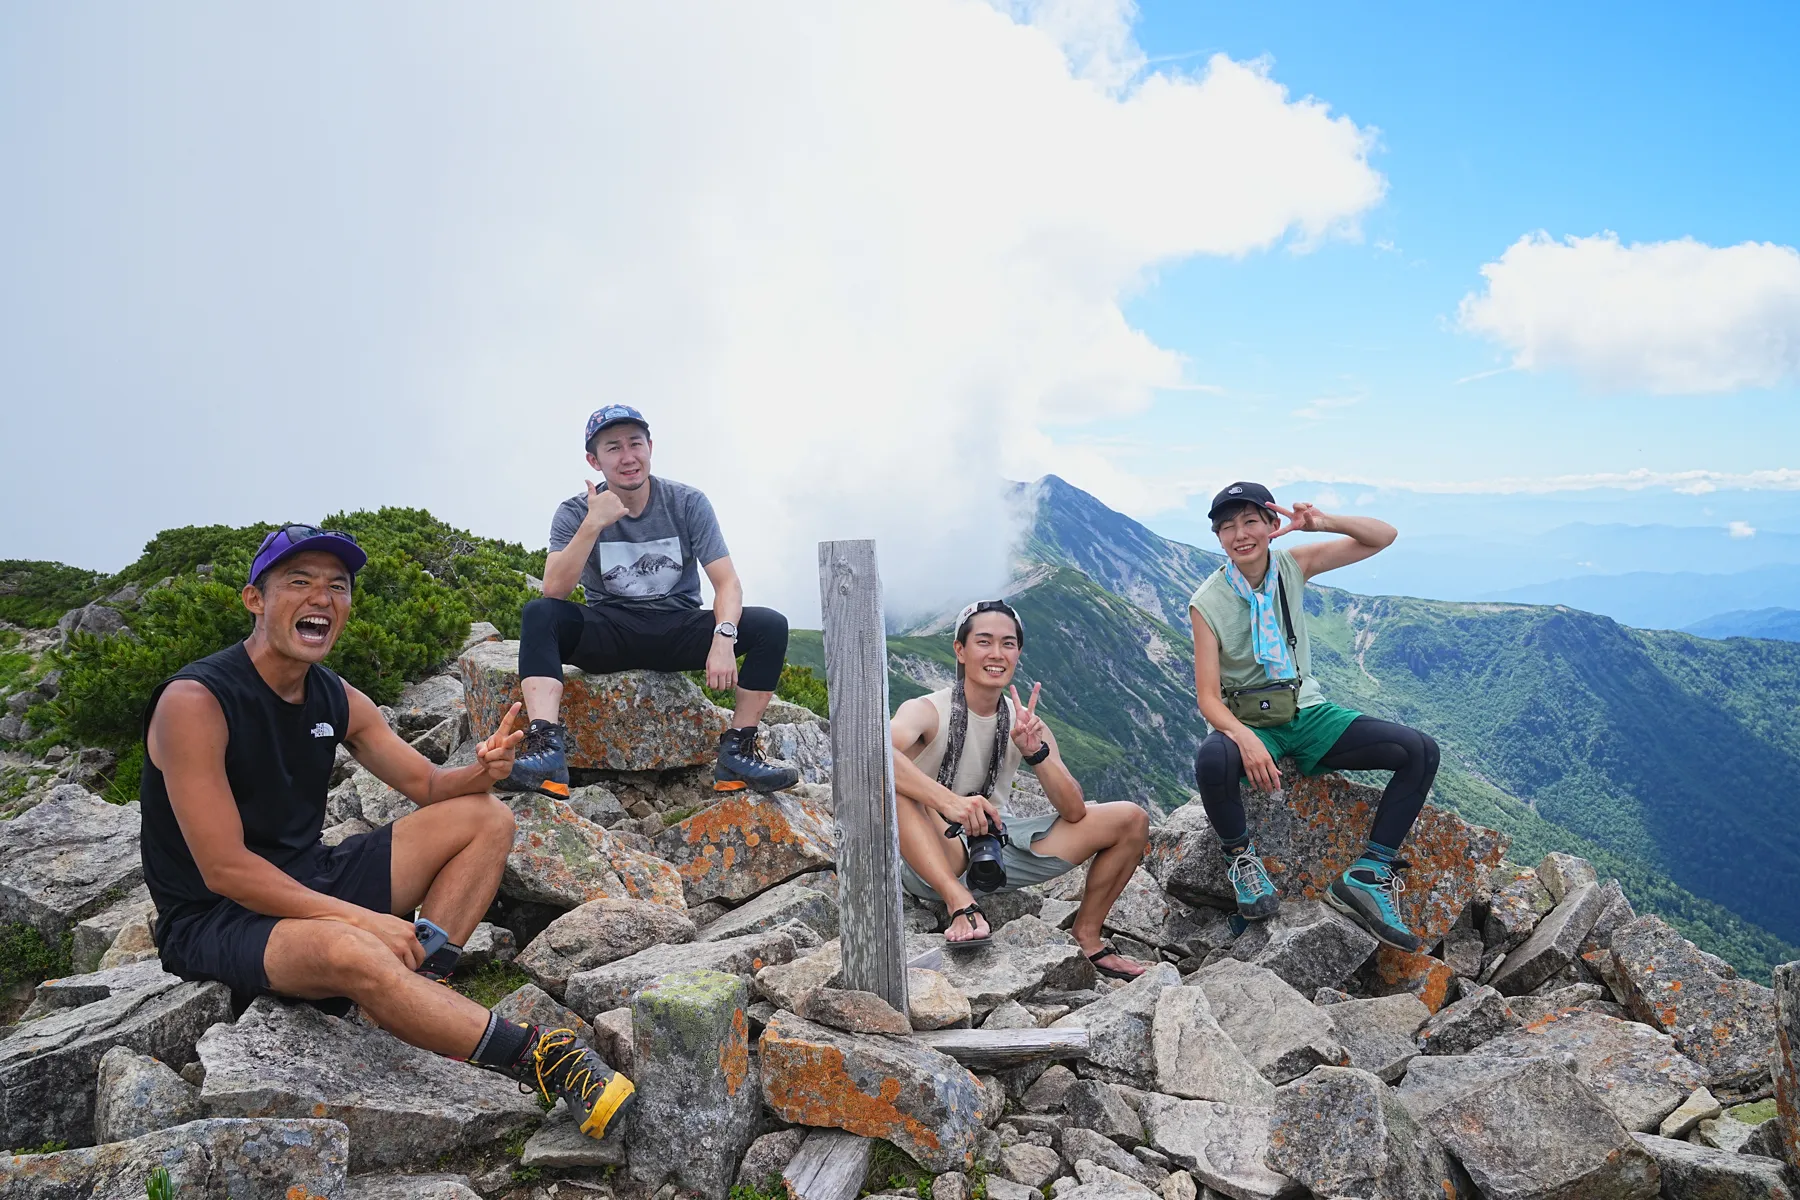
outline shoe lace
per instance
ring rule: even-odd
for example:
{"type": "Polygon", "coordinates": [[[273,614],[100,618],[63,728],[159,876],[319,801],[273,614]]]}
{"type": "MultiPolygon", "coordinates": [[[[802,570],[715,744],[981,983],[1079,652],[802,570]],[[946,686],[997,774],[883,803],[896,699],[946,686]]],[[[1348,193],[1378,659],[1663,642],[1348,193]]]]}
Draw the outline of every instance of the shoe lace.
{"type": "Polygon", "coordinates": [[[1373,893],[1387,923],[1401,929],[1406,928],[1398,912],[1398,899],[1405,889],[1405,884],[1394,868],[1403,864],[1397,864],[1372,872],[1376,881],[1368,887],[1373,893]]]}
{"type": "Polygon", "coordinates": [[[759,736],[757,730],[750,730],[741,734],[736,744],[736,749],[739,756],[747,760],[761,764],[766,764],[768,760],[762,754],[759,743],[759,736]]]}
{"type": "MultiPolygon", "coordinates": [[[[563,1028],[544,1031],[532,1052],[538,1090],[546,1101],[553,1102],[552,1083],[546,1081],[546,1075],[562,1090],[574,1093],[584,1104],[600,1086],[602,1082],[595,1077],[591,1065],[583,1060],[589,1052],[578,1040],[573,1030],[563,1028]],[[554,1060],[545,1064],[554,1053],[554,1060]]],[[[529,1088],[520,1089],[529,1095],[529,1088]]]]}
{"type": "Polygon", "coordinates": [[[1248,849],[1235,858],[1228,869],[1228,878],[1240,896],[1252,899],[1274,891],[1273,885],[1259,856],[1248,849]]]}
{"type": "Polygon", "coordinates": [[[551,748],[551,727],[547,725],[543,726],[533,725],[528,727],[518,753],[520,757],[540,753],[551,748]]]}

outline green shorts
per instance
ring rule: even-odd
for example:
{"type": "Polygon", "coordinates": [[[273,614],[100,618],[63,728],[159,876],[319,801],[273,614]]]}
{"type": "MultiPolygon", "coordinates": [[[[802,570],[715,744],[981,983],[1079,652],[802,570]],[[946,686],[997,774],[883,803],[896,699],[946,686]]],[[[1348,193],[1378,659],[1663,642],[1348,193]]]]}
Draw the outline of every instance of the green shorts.
{"type": "MultiPolygon", "coordinates": [[[[1074,869],[1076,865],[1058,857],[1034,852],[1030,847],[1046,835],[1060,818],[1054,812],[1034,817],[1006,816],[1005,823],[1009,844],[1002,847],[1002,859],[1006,872],[1008,890],[1048,881],[1074,869]]],[[[919,899],[942,902],[942,898],[903,860],[901,866],[901,879],[903,890],[919,899]]],[[[967,835],[962,838],[966,856],[967,835]]]]}
{"type": "Polygon", "coordinates": [[[1251,729],[1276,760],[1291,754],[1303,775],[1314,775],[1320,759],[1326,755],[1356,718],[1364,714],[1326,701],[1298,709],[1295,719],[1282,726],[1251,729]]]}

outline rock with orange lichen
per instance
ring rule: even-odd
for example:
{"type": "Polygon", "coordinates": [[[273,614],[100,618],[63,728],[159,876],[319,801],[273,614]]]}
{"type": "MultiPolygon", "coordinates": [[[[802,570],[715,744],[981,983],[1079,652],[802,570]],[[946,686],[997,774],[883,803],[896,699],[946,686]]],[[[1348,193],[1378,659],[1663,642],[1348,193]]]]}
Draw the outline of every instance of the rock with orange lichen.
{"type": "MultiPolygon", "coordinates": [[[[1284,897],[1323,900],[1330,882],[1364,851],[1380,790],[1349,781],[1338,774],[1302,777],[1290,759],[1280,761],[1284,790],[1271,795],[1246,786],[1242,794],[1250,827],[1271,879],[1284,897]]],[[[1499,864],[1510,841],[1505,835],[1467,822],[1447,811],[1426,804],[1405,841],[1401,854],[1410,864],[1399,906],[1410,928],[1429,945],[1447,932],[1469,901],[1482,891],[1486,868],[1499,864]]],[[[1187,903],[1229,908],[1235,905],[1235,891],[1226,874],[1228,863],[1197,799],[1184,806],[1153,831],[1145,865],[1168,893],[1187,903]]]]}
{"type": "Polygon", "coordinates": [[[569,909],[598,898],[639,899],[678,909],[686,909],[681,879],[673,867],[655,856],[632,850],[605,828],[583,818],[566,802],[532,794],[507,796],[516,821],[513,849],[508,857],[501,890],[513,899],[569,909]]]}
{"type": "Polygon", "coordinates": [[[1483,1056],[1517,1058],[1547,1056],[1572,1061],[1572,1071],[1630,1131],[1651,1132],[1707,1079],[1707,1072],[1701,1065],[1679,1052],[1671,1038],[1641,1024],[1587,1011],[1562,1010],[1484,1043],[1472,1052],[1483,1056]]]}
{"type": "Polygon", "coordinates": [[[1421,953],[1412,953],[1383,945],[1378,948],[1359,973],[1361,984],[1370,996],[1409,994],[1416,996],[1434,1014],[1449,1001],[1454,972],[1443,960],[1421,953]]]}
{"type": "Polygon", "coordinates": [[[836,855],[834,824],[830,811],[798,792],[743,793],[728,795],[664,831],[654,842],[658,853],[679,871],[690,906],[716,899],[734,903],[751,898],[798,875],[833,866],[836,855]]]}
{"type": "Polygon", "coordinates": [[[976,1141],[984,1127],[984,1090],[973,1074],[946,1055],[910,1039],[839,1032],[781,1011],[770,1021],[759,1041],[763,1099],[776,1116],[791,1123],[842,1129],[858,1135],[886,1139],[933,1173],[964,1170],[973,1164],[976,1141]]]}
{"type": "Polygon", "coordinates": [[[1719,974],[1717,960],[1702,952],[1656,916],[1644,915],[1613,931],[1610,952],[1617,980],[1626,992],[1625,1002],[1633,1017],[1673,1037],[1680,1050],[1709,1071],[1708,1087],[1725,1103],[1766,1094],[1777,1053],[1773,994],[1768,987],[1719,974]]]}
{"type": "Polygon", "coordinates": [[[739,976],[706,970],[681,971],[657,979],[640,991],[632,1005],[636,1098],[628,1142],[631,1178],[652,1188],[671,1178],[682,1193],[723,1200],[731,1186],[740,1160],[754,1137],[761,1093],[756,1066],[749,1053],[746,986],[739,976]]]}
{"type": "Polygon", "coordinates": [[[288,1005],[267,996],[254,1001],[236,1024],[214,1024],[199,1041],[197,1052],[205,1071],[200,1100],[211,1115],[330,1119],[348,1127],[353,1170],[431,1164],[446,1152],[483,1147],[536,1124],[542,1114],[532,1096],[521,1095],[514,1080],[416,1047],[366,1023],[330,1016],[308,1005],[288,1005]]]}
{"type": "MultiPolygon", "coordinates": [[[[682,674],[644,671],[592,674],[564,666],[561,714],[566,731],[568,764],[575,768],[639,771],[706,765],[715,761],[719,736],[729,724],[729,713],[710,703],[697,685],[682,674]]],[[[458,666],[473,736],[486,737],[497,728],[511,704],[522,701],[518,673],[518,641],[496,641],[477,644],[459,657],[458,666]]]]}

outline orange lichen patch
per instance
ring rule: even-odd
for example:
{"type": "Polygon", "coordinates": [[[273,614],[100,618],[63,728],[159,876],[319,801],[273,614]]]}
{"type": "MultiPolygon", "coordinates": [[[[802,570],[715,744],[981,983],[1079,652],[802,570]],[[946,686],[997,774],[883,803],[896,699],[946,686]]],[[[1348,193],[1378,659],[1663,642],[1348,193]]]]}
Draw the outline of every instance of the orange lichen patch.
{"type": "Polygon", "coordinates": [[[312,1109],[312,1116],[315,1118],[326,1118],[328,1110],[324,1103],[319,1103],[315,1103],[312,1109]]]}
{"type": "Polygon", "coordinates": [[[735,1097],[747,1078],[749,1065],[747,1017],[743,1008],[739,1007],[733,1013],[731,1030],[725,1043],[720,1050],[719,1060],[729,1096],[735,1097]]]}
{"type": "Polygon", "coordinates": [[[875,1096],[861,1090],[848,1073],[843,1054],[835,1047],[782,1037],[773,1026],[765,1030],[759,1044],[766,1101],[772,1110],[791,1123],[838,1128],[863,1136],[915,1142],[936,1151],[941,1143],[935,1131],[896,1107],[901,1087],[899,1079],[884,1077],[875,1096]]]}
{"type": "MultiPolygon", "coordinates": [[[[1373,790],[1333,775],[1306,777],[1284,771],[1286,804],[1302,833],[1296,833],[1293,851],[1282,853],[1263,845],[1267,865],[1282,894],[1321,901],[1331,883],[1363,852],[1372,811],[1373,790]]],[[[1411,865],[1399,906],[1409,926],[1428,943],[1442,936],[1456,920],[1487,868],[1499,865],[1510,839],[1469,823],[1427,804],[1407,836],[1402,855],[1411,865]]]]}
{"type": "Polygon", "coordinates": [[[1409,993],[1415,996],[1434,1014],[1447,1002],[1454,974],[1443,961],[1421,953],[1409,953],[1384,945],[1377,950],[1373,961],[1379,995],[1409,993]]]}

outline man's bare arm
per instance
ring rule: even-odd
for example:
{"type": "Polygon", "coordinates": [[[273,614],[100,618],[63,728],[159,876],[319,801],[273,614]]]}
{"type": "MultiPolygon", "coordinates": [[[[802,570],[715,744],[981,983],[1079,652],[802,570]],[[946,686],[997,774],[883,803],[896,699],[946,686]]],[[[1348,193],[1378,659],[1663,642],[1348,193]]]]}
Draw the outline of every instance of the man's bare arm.
{"type": "Polygon", "coordinates": [[[1050,746],[1050,755],[1033,769],[1039,783],[1061,819],[1070,823],[1078,822],[1086,816],[1087,808],[1082,788],[1062,759],[1054,734],[1046,725],[1042,733],[1043,740],[1050,746]]]}
{"type": "MultiPolygon", "coordinates": [[[[346,684],[350,710],[350,721],[345,743],[353,757],[374,775],[422,807],[456,796],[486,791],[496,779],[488,762],[481,759],[465,767],[449,768],[434,765],[393,731],[371,700],[359,690],[346,684]]],[[[501,732],[512,733],[506,720],[501,732]]],[[[515,720],[514,714],[509,713],[508,721],[515,720]]]]}
{"type": "Polygon", "coordinates": [[[208,889],[255,912],[279,918],[336,920],[381,934],[372,918],[396,920],[307,888],[245,846],[242,823],[225,772],[225,752],[229,737],[227,723],[216,699],[201,683],[178,679],[163,691],[151,720],[147,740],[147,755],[162,773],[182,835],[208,889]]]}

